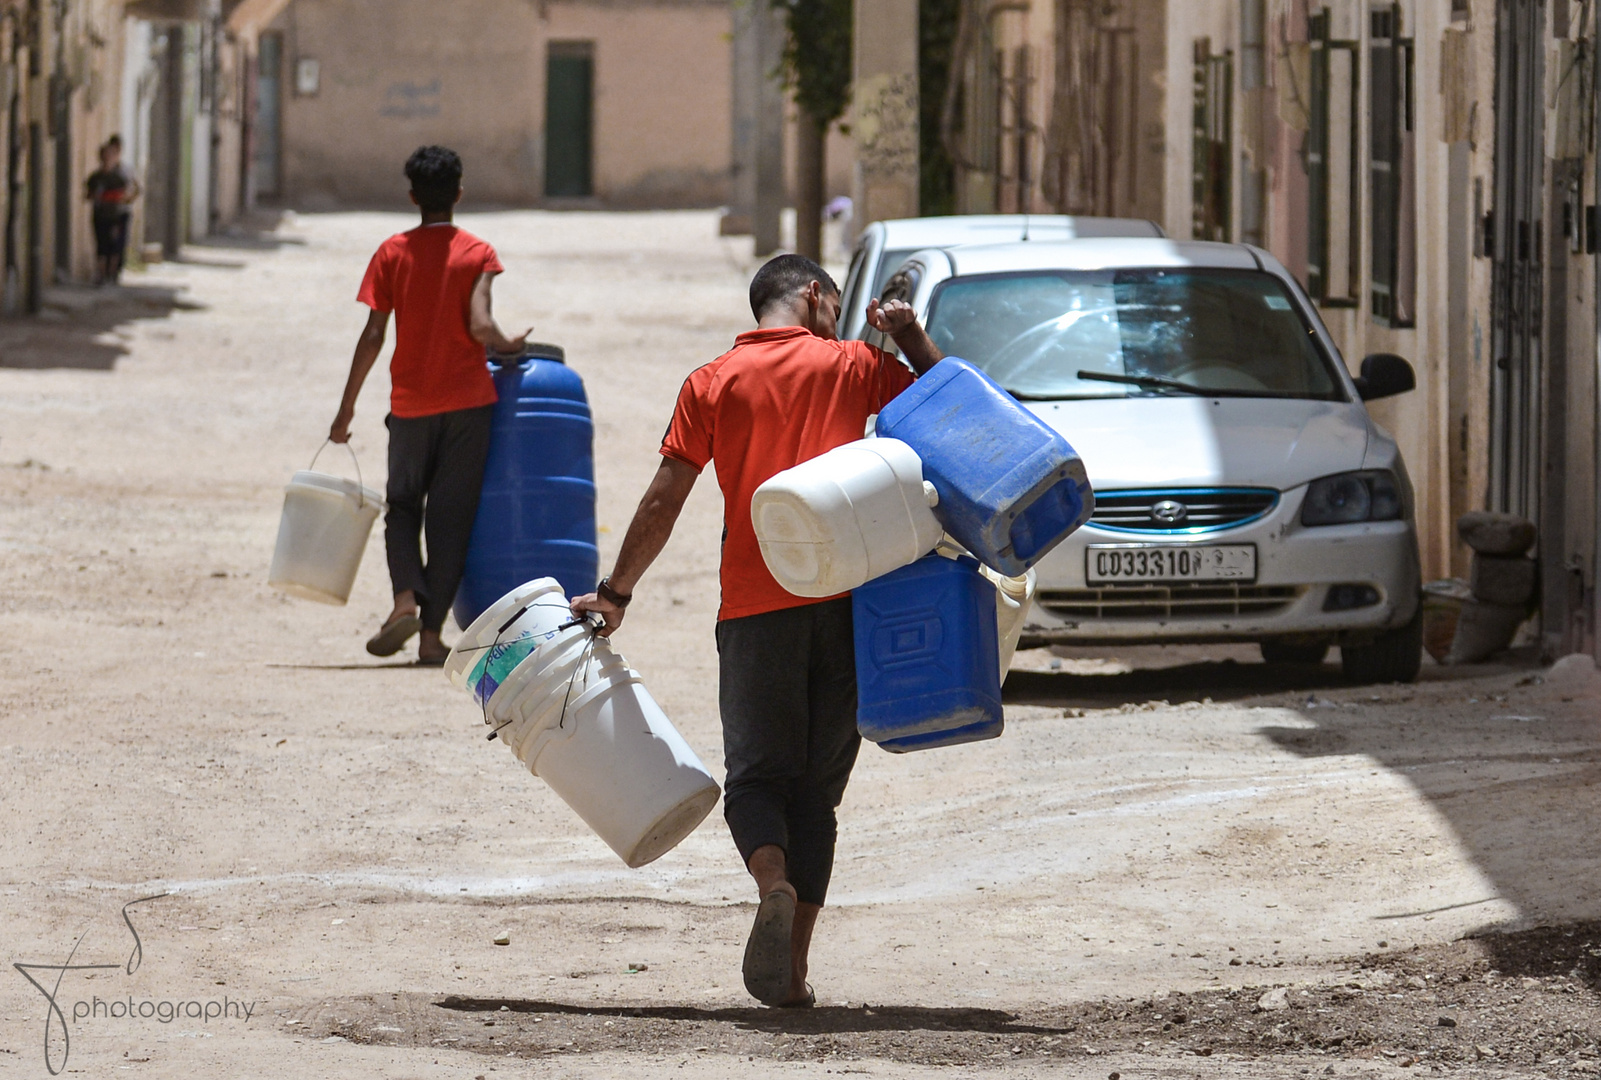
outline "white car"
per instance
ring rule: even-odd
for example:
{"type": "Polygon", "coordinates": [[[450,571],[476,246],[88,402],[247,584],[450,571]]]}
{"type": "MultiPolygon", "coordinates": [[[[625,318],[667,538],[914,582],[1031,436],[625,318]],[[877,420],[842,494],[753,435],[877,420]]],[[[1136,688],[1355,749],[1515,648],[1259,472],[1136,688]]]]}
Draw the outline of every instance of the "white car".
{"type": "Polygon", "coordinates": [[[897,269],[884,292],[912,301],[940,349],[978,365],[1065,437],[1083,458],[1097,497],[1093,518],[1038,564],[1039,592],[1024,644],[1258,642],[1268,662],[1318,662],[1338,644],[1346,677],[1361,682],[1412,681],[1421,663],[1420,569],[1411,486],[1395,440],[1373,422],[1362,402],[1413,389],[1414,373],[1405,360],[1385,353],[1368,357],[1354,380],[1307,295],[1269,253],[1247,245],[1143,239],[1116,239],[955,247],[918,252],[897,269]]]}
{"type": "Polygon", "coordinates": [[[922,249],[966,244],[1023,241],[1054,241],[1093,237],[1164,237],[1161,227],[1149,220],[1055,215],[962,215],[878,221],[868,226],[857,240],[843,292],[839,336],[847,340],[863,336],[867,303],[880,294],[889,276],[911,255],[922,249]]]}

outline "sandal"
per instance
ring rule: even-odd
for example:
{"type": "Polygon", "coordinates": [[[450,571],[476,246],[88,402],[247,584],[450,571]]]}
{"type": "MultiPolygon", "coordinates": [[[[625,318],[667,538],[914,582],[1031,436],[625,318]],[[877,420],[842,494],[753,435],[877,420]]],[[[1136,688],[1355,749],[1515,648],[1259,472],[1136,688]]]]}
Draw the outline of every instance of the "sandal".
{"type": "Polygon", "coordinates": [[[374,656],[383,657],[392,656],[402,648],[410,638],[420,631],[422,624],[419,616],[414,613],[396,617],[384,624],[380,631],[367,641],[366,650],[374,656]]]}
{"type": "Polygon", "coordinates": [[[816,1006],[816,993],[809,981],[806,985],[806,994],[804,998],[780,1003],[775,1007],[786,1009],[809,1009],[816,1006]]]}
{"type": "Polygon", "coordinates": [[[790,893],[775,890],[763,898],[756,914],[744,954],[742,969],[745,988],[752,996],[765,1005],[775,1006],[783,1002],[789,990],[792,976],[791,939],[796,902],[790,893]]]}

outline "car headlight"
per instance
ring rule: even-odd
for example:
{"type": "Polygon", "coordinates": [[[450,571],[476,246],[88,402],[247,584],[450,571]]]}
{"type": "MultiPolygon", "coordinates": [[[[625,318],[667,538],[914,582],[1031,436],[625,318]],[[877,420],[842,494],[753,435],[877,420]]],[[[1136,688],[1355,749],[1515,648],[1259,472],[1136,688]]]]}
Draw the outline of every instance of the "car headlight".
{"type": "Polygon", "coordinates": [[[1395,476],[1387,471],[1361,471],[1321,478],[1309,484],[1301,515],[1302,525],[1317,526],[1395,520],[1402,516],[1403,506],[1400,489],[1395,476]]]}

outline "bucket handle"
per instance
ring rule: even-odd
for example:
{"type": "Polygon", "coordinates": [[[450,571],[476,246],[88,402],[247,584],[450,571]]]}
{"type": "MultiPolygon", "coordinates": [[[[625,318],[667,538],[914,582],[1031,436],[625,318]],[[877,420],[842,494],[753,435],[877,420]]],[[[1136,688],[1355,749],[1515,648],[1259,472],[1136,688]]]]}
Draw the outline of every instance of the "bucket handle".
{"type": "MultiPolygon", "coordinates": [[[[348,441],[342,444],[350,454],[357,474],[359,507],[365,507],[365,488],[358,459],[348,441]]],[[[328,438],[319,448],[308,467],[308,471],[314,470],[317,461],[324,450],[333,442],[328,438]]]]}

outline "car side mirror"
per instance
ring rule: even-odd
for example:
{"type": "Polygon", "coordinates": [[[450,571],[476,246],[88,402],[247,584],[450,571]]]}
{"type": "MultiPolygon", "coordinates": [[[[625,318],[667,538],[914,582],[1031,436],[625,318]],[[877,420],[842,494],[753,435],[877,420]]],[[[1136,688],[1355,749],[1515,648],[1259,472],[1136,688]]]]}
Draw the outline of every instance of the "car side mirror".
{"type": "Polygon", "coordinates": [[[1389,397],[1412,391],[1416,386],[1415,372],[1409,362],[1400,356],[1388,353],[1376,353],[1368,356],[1362,361],[1360,374],[1354,381],[1361,401],[1369,401],[1389,397]]]}

